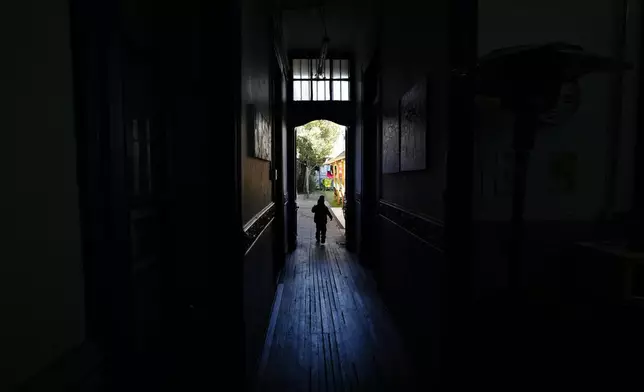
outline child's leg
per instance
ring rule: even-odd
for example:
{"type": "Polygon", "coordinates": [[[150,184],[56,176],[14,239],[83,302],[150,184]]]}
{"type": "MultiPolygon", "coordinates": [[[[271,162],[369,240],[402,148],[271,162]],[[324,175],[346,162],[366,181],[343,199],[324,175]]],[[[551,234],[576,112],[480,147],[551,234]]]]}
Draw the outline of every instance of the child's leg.
{"type": "Polygon", "coordinates": [[[320,239],[320,225],[318,224],[316,224],[316,231],[315,235],[316,241],[319,241],[320,239]]]}
{"type": "Polygon", "coordinates": [[[326,226],[326,224],[324,224],[320,226],[321,232],[321,238],[323,243],[325,242],[327,229],[326,226]]]}

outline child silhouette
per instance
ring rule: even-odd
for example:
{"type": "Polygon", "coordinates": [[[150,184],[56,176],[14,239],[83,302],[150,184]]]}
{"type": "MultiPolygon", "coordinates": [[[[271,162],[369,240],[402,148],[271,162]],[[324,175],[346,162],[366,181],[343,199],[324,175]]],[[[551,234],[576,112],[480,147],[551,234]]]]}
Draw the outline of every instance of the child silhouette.
{"type": "Polygon", "coordinates": [[[311,209],[314,214],[314,221],[316,225],[316,242],[320,242],[324,245],[326,237],[326,233],[327,215],[333,221],[332,215],[328,208],[325,204],[324,196],[320,196],[316,205],[311,209]]]}

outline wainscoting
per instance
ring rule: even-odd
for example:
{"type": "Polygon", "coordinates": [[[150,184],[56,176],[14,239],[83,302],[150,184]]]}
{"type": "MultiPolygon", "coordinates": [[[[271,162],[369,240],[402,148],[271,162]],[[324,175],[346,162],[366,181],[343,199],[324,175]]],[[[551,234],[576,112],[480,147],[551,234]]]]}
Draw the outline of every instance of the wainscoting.
{"type": "Polygon", "coordinates": [[[438,380],[439,359],[440,323],[442,280],[444,273],[443,226],[441,222],[406,209],[396,204],[381,200],[378,207],[379,215],[378,221],[379,251],[380,258],[378,264],[379,290],[400,328],[408,349],[420,371],[427,376],[427,380],[438,380]]]}
{"type": "Polygon", "coordinates": [[[385,219],[419,240],[442,251],[444,247],[444,224],[440,221],[408,210],[403,207],[391,202],[380,200],[378,210],[380,217],[385,219]]]}
{"type": "Polygon", "coordinates": [[[276,288],[274,277],[273,242],[274,235],[273,230],[275,214],[275,203],[270,203],[244,225],[244,288],[244,316],[246,328],[246,360],[247,374],[254,374],[263,345],[267,325],[269,320],[273,298],[276,288]]]}
{"type": "Polygon", "coordinates": [[[274,203],[271,203],[263,209],[246,223],[243,228],[244,234],[244,239],[243,243],[245,256],[249,252],[259,237],[263,234],[266,229],[272,222],[275,216],[276,207],[274,203]]]}

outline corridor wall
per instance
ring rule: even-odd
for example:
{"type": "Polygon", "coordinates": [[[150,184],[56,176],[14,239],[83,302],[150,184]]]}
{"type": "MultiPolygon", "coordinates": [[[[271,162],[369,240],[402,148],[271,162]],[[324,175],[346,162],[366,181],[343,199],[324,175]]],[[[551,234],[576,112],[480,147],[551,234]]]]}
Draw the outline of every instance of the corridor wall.
{"type": "Polygon", "coordinates": [[[378,206],[379,270],[379,286],[390,309],[398,321],[409,344],[409,348],[430,385],[438,384],[441,352],[440,344],[442,319],[441,299],[444,288],[444,266],[443,221],[445,212],[443,194],[445,189],[448,124],[448,27],[447,23],[448,1],[433,2],[423,5],[425,12],[419,12],[418,5],[410,0],[399,2],[388,1],[383,3],[380,47],[382,118],[381,151],[381,199],[378,206]],[[399,102],[403,95],[415,85],[424,81],[429,85],[427,97],[431,111],[427,125],[427,166],[424,170],[402,171],[397,163],[392,170],[387,161],[399,159],[399,102]]]}
{"type": "Polygon", "coordinates": [[[272,119],[270,96],[271,57],[273,53],[270,30],[271,16],[273,11],[271,2],[256,0],[245,0],[241,2],[242,12],[242,45],[241,126],[241,179],[242,218],[246,238],[243,279],[244,291],[244,316],[246,332],[246,369],[249,381],[253,379],[263,347],[264,339],[276,287],[273,255],[275,218],[275,207],[272,203],[272,182],[270,173],[273,168],[268,160],[255,158],[252,142],[254,126],[254,115],[259,112],[269,123],[272,119]]]}

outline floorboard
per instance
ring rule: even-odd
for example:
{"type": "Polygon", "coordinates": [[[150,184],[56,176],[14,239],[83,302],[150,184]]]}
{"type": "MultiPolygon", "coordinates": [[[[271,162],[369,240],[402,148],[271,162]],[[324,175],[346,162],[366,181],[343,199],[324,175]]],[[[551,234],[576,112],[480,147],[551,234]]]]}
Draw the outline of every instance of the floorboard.
{"type": "Polygon", "coordinates": [[[272,341],[267,341],[264,354],[267,358],[258,380],[258,391],[410,391],[413,381],[407,371],[408,360],[397,332],[390,317],[375,290],[375,285],[370,276],[344,247],[344,231],[333,221],[328,223],[327,242],[323,245],[315,242],[315,227],[311,210],[316,198],[298,200],[298,248],[288,256],[281,282],[283,289],[280,305],[277,312],[272,341]]]}

